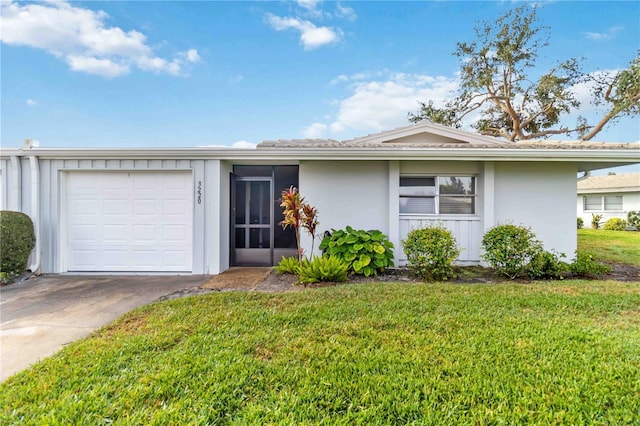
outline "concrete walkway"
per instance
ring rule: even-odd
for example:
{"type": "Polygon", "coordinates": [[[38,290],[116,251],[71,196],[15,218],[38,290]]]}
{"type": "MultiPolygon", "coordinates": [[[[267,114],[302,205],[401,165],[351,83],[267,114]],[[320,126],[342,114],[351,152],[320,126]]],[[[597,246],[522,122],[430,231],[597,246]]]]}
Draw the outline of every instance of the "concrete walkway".
{"type": "Polygon", "coordinates": [[[209,280],[211,276],[194,275],[176,276],[86,276],[50,275],[31,279],[21,283],[0,287],[0,382],[37,361],[53,354],[69,343],[86,336],[96,329],[116,319],[125,313],[139,306],[155,301],[160,297],[177,291],[200,286],[209,280]]]}

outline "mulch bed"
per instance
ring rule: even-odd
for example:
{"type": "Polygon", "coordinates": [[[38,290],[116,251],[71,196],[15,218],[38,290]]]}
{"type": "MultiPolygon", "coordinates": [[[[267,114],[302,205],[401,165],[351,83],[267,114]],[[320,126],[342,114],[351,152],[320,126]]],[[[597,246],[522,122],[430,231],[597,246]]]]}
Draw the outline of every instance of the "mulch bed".
{"type": "MultiPolygon", "coordinates": [[[[351,276],[348,282],[340,283],[327,282],[303,285],[297,285],[297,276],[289,274],[278,274],[271,268],[233,268],[213,277],[210,281],[201,286],[183,290],[163,297],[159,300],[164,300],[193,295],[204,294],[212,292],[237,291],[276,292],[299,291],[305,289],[327,287],[347,284],[392,282],[421,283],[407,268],[393,268],[373,277],[351,276]]],[[[456,284],[490,283],[504,281],[501,277],[495,275],[490,269],[476,266],[457,269],[458,277],[448,282],[456,284]]],[[[586,278],[629,282],[640,282],[640,267],[622,264],[610,264],[612,271],[601,276],[586,278]]],[[[520,280],[518,282],[526,284],[532,281],[520,280]]]]}

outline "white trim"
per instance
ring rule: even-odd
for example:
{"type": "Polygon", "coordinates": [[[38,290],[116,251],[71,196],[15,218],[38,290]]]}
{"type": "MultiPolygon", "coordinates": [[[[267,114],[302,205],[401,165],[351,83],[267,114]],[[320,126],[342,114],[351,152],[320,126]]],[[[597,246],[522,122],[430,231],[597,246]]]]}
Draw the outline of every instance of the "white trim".
{"type": "Polygon", "coordinates": [[[482,179],[482,194],[481,194],[483,205],[483,210],[482,215],[484,223],[484,233],[494,226],[495,220],[494,216],[495,208],[495,164],[492,162],[486,162],[484,165],[484,171],[482,179]]]}
{"type": "Polygon", "coordinates": [[[395,250],[395,257],[399,260],[399,255],[398,250],[402,251],[400,232],[399,196],[400,162],[396,160],[392,160],[388,162],[388,198],[389,202],[388,225],[388,233],[389,241],[394,244],[395,250]]]}

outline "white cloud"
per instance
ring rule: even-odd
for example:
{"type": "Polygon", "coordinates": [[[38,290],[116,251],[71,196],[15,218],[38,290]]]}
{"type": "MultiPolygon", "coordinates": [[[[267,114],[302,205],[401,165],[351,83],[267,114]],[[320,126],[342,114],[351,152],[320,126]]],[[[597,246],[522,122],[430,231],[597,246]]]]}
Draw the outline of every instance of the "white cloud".
{"type": "Polygon", "coordinates": [[[615,26],[610,28],[605,32],[585,32],[584,34],[588,39],[597,41],[602,40],[608,40],[614,38],[616,34],[625,28],[621,26],[615,26]]]}
{"type": "Polygon", "coordinates": [[[38,105],[37,101],[36,101],[32,99],[27,99],[25,103],[26,105],[31,107],[36,106],[38,105]]]}
{"type": "Polygon", "coordinates": [[[296,18],[283,18],[271,14],[267,14],[267,22],[277,31],[281,31],[289,29],[296,29],[300,34],[300,40],[303,45],[305,50],[315,49],[328,44],[339,42],[342,37],[342,31],[339,29],[335,29],[328,27],[318,27],[309,21],[296,18]]]}
{"type": "Polygon", "coordinates": [[[208,145],[202,145],[199,147],[210,148],[228,148],[249,149],[255,149],[258,145],[247,141],[242,140],[234,143],[231,146],[227,145],[220,145],[216,144],[208,145]]]}
{"type": "Polygon", "coordinates": [[[346,19],[350,21],[354,21],[357,19],[357,15],[353,9],[349,7],[343,6],[339,3],[337,3],[336,6],[336,11],[335,13],[337,17],[346,19]]]}
{"type": "Polygon", "coordinates": [[[64,1],[24,4],[3,1],[1,5],[0,24],[2,31],[0,38],[2,42],[10,45],[27,46],[44,50],[53,55],[64,59],[73,70],[112,78],[129,73],[133,65],[145,71],[162,72],[176,75],[181,74],[186,63],[197,63],[200,59],[196,49],[190,49],[185,52],[181,52],[173,59],[169,60],[157,56],[147,44],[145,35],[135,30],[126,31],[117,27],[107,27],[105,22],[109,17],[105,12],[76,7],[64,1]]]}
{"type": "Polygon", "coordinates": [[[327,124],[321,123],[314,123],[306,127],[303,131],[303,135],[305,138],[312,139],[324,138],[327,132],[328,128],[327,124]]]}
{"type": "MultiPolygon", "coordinates": [[[[361,81],[362,75],[344,76],[339,80],[346,81],[357,81],[349,86],[351,94],[338,102],[339,107],[335,119],[327,126],[331,133],[337,137],[351,130],[362,132],[378,131],[401,126],[407,124],[407,115],[409,111],[416,111],[419,107],[418,102],[432,100],[438,105],[442,105],[446,100],[450,99],[458,88],[458,82],[455,78],[435,77],[424,75],[396,73],[384,79],[361,81]]],[[[319,123],[315,123],[306,129],[320,128],[319,123]]]]}
{"type": "Polygon", "coordinates": [[[249,141],[238,141],[232,144],[231,146],[232,148],[251,149],[255,149],[257,145],[253,143],[247,142],[249,141]]]}
{"type": "Polygon", "coordinates": [[[66,60],[72,70],[79,71],[111,78],[126,74],[130,71],[130,66],[116,63],[109,59],[100,59],[93,57],[71,55],[67,55],[66,60]]]}
{"type": "Polygon", "coordinates": [[[186,53],[186,57],[188,61],[193,63],[198,62],[199,62],[201,58],[200,57],[196,49],[189,49],[186,53]]]}
{"type": "Polygon", "coordinates": [[[319,9],[319,6],[322,2],[318,0],[298,0],[297,2],[298,6],[304,9],[306,13],[306,15],[311,17],[318,18],[322,18],[323,14],[322,10],[319,9]]]}

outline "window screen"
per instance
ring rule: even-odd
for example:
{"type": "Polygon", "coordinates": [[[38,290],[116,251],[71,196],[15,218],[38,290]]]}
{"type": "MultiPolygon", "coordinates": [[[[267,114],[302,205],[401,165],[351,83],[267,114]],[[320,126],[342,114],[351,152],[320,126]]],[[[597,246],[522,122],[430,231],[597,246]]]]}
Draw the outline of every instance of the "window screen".
{"type": "Polygon", "coordinates": [[[612,211],[622,211],[623,207],[623,197],[621,196],[604,196],[604,206],[605,210],[612,211]]]}

